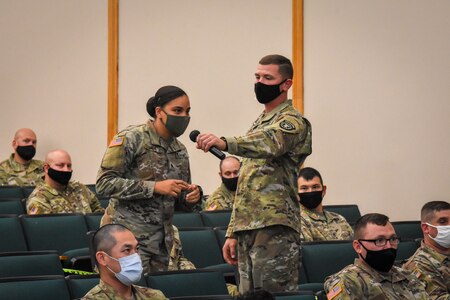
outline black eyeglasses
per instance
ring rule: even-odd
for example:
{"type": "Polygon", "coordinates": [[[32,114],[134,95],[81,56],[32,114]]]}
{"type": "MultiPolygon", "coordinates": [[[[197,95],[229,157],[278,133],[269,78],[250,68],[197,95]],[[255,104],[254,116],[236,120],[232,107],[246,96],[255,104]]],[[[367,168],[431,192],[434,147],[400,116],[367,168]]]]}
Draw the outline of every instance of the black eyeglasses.
{"type": "Polygon", "coordinates": [[[388,239],[383,238],[373,239],[360,239],[357,241],[362,241],[371,242],[375,244],[376,246],[381,247],[385,246],[387,243],[388,240],[391,245],[398,245],[400,240],[399,239],[399,238],[394,236],[388,239]]]}

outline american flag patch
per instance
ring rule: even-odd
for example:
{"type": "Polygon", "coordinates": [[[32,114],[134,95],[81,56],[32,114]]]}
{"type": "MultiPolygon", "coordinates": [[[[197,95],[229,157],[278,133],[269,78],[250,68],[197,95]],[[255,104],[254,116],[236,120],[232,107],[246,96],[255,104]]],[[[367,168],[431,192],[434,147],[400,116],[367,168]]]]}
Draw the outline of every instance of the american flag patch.
{"type": "Polygon", "coordinates": [[[330,300],[337,296],[338,295],[342,292],[342,289],[340,285],[336,285],[327,295],[327,299],[330,300]]]}
{"type": "Polygon", "coordinates": [[[119,146],[123,144],[124,138],[122,137],[118,137],[114,139],[113,139],[109,145],[109,147],[119,146]]]}

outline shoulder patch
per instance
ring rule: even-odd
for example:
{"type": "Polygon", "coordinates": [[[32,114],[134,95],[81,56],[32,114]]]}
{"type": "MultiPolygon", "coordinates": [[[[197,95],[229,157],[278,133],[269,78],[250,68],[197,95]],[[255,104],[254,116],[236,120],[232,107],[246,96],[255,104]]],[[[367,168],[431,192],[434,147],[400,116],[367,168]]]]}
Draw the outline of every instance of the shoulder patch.
{"type": "Polygon", "coordinates": [[[284,130],[291,131],[296,129],[295,126],[295,125],[288,121],[284,120],[280,123],[280,127],[284,129],[284,130]]]}
{"type": "Polygon", "coordinates": [[[124,141],[124,137],[116,137],[118,138],[114,138],[109,145],[109,147],[120,146],[122,145],[124,141]]]}
{"type": "Polygon", "coordinates": [[[37,214],[38,210],[38,207],[37,207],[33,205],[29,212],[30,215],[34,215],[37,214]]]}
{"type": "Polygon", "coordinates": [[[417,278],[419,278],[420,277],[422,273],[417,269],[416,269],[411,273],[417,278]]]}
{"type": "Polygon", "coordinates": [[[340,285],[338,283],[333,289],[329,291],[327,295],[327,299],[330,300],[334,298],[342,292],[342,289],[340,285]]]}

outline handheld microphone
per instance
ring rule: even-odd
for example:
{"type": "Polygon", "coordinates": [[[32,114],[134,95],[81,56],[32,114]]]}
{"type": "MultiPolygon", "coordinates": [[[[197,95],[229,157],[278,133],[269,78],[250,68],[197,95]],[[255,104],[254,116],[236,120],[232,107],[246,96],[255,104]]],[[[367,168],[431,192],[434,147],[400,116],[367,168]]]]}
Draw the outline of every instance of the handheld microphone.
{"type": "MultiPolygon", "coordinates": [[[[214,146],[212,146],[208,151],[221,160],[223,160],[226,156],[222,151],[218,149],[214,146]]],[[[196,142],[197,136],[201,133],[197,130],[193,130],[189,135],[190,139],[192,142],[196,142]]]]}

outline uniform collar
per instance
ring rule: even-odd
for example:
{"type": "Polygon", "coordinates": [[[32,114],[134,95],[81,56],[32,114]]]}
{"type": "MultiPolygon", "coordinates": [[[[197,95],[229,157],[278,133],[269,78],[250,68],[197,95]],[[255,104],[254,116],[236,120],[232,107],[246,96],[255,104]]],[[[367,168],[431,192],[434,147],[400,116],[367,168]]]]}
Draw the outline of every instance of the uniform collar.
{"type": "Polygon", "coordinates": [[[278,105],[272,110],[268,113],[263,112],[260,117],[261,119],[261,121],[267,121],[271,119],[277,114],[289,106],[292,106],[292,100],[288,99],[289,100],[284,101],[278,105]]]}
{"type": "Polygon", "coordinates": [[[178,151],[182,149],[182,147],[179,141],[175,138],[171,138],[171,139],[167,141],[158,135],[154,126],[153,122],[150,118],[147,123],[147,131],[149,135],[151,144],[154,145],[162,147],[166,149],[170,152],[174,152],[178,151]]]}
{"type": "Polygon", "coordinates": [[[45,179],[43,184],[45,189],[50,193],[55,196],[66,193],[70,192],[72,189],[71,183],[70,181],[64,190],[60,191],[54,188],[45,182],[45,179]]]}
{"type": "Polygon", "coordinates": [[[15,153],[12,153],[9,158],[9,162],[13,171],[18,172],[28,169],[29,171],[33,171],[34,169],[38,168],[38,164],[35,163],[35,160],[31,159],[29,163],[25,164],[21,164],[15,161],[14,158],[15,153]]]}
{"type": "Polygon", "coordinates": [[[440,263],[442,264],[445,260],[450,260],[450,257],[446,255],[442,254],[438,252],[434,249],[428,245],[424,243],[424,242],[422,239],[421,246],[422,250],[440,263]]]}
{"type": "Polygon", "coordinates": [[[388,281],[394,283],[402,281],[407,279],[407,277],[403,275],[400,271],[399,273],[394,265],[389,272],[385,273],[381,273],[375,270],[369,266],[360,258],[356,258],[354,264],[372,277],[374,281],[379,282],[388,281]]]}

